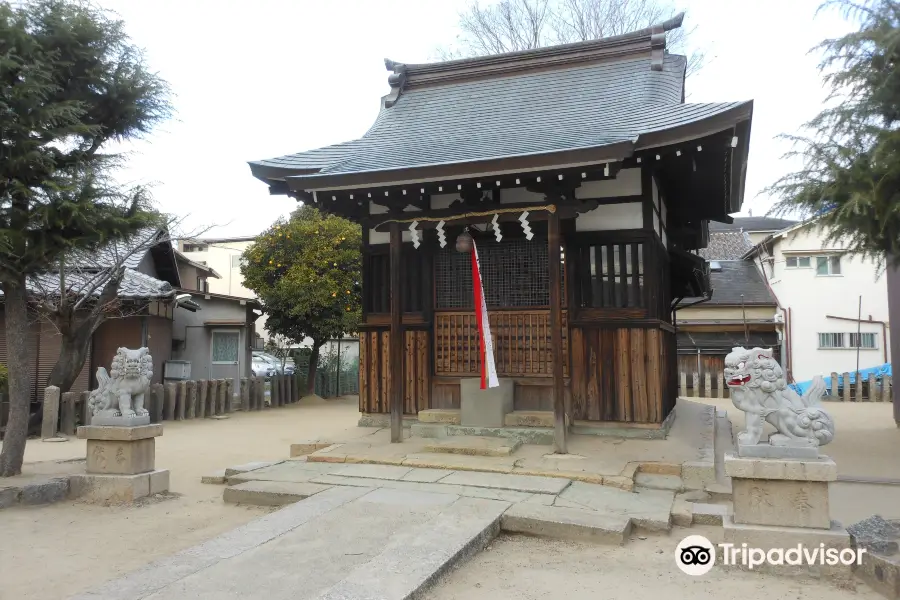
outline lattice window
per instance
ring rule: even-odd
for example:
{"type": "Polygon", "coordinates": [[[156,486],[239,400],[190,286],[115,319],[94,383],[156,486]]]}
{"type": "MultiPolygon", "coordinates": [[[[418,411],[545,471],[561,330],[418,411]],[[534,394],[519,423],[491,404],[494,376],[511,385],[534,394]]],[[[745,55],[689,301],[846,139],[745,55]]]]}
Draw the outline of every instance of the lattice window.
{"type": "MultiPolygon", "coordinates": [[[[549,306],[548,248],[546,242],[537,238],[533,240],[504,240],[500,242],[485,239],[477,241],[486,304],[489,308],[506,307],[549,306]]],[[[439,251],[435,257],[435,307],[439,309],[473,309],[473,292],[470,254],[456,251],[451,242],[447,247],[439,251]]],[[[565,268],[563,255],[561,261],[561,300],[565,305],[565,268]]]]}
{"type": "Polygon", "coordinates": [[[582,288],[579,292],[580,305],[585,308],[627,308],[644,307],[644,243],[626,243],[622,244],[588,245],[578,248],[580,254],[577,268],[581,269],[581,284],[582,288]]]}

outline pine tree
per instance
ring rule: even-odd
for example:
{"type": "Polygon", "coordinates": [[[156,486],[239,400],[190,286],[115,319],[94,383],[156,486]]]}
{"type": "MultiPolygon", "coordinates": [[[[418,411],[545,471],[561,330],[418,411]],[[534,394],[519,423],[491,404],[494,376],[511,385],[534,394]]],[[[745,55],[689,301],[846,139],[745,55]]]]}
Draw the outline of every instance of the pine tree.
{"type": "Polygon", "coordinates": [[[18,475],[23,461],[30,401],[29,364],[26,341],[29,319],[27,278],[54,266],[65,252],[79,249],[90,250],[115,239],[125,237],[155,222],[158,217],[150,208],[146,190],[116,185],[113,173],[122,158],[106,151],[110,143],[139,137],[169,113],[167,84],[146,68],[142,52],[129,41],[122,22],[85,0],[34,0],[26,2],[0,2],[0,283],[4,296],[8,354],[10,413],[0,460],[0,476],[18,475]]]}

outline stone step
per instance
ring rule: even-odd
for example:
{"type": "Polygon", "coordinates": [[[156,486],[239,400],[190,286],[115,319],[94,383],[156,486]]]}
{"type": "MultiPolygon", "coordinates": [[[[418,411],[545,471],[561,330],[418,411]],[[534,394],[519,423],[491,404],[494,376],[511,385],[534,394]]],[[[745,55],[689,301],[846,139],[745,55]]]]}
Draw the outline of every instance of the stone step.
{"type": "Polygon", "coordinates": [[[427,452],[457,454],[480,456],[505,457],[511,455],[522,443],[517,439],[509,439],[490,437],[468,436],[459,436],[438,440],[425,446],[424,450],[427,452]]]}
{"type": "Polygon", "coordinates": [[[253,462],[226,468],[224,474],[226,478],[236,475],[242,474],[278,464],[283,461],[260,461],[258,462],[253,462]]]}
{"type": "Polygon", "coordinates": [[[217,485],[225,484],[227,478],[226,473],[226,469],[220,469],[214,472],[201,476],[201,483],[206,484],[219,484],[217,485]]]}
{"type": "Polygon", "coordinates": [[[508,427],[545,427],[550,428],[554,427],[554,415],[552,411],[514,411],[505,415],[504,424],[508,427]]]}
{"type": "Polygon", "coordinates": [[[460,409],[428,409],[419,411],[418,416],[419,422],[423,423],[451,425],[460,425],[460,409]]]}
{"type": "Polygon", "coordinates": [[[317,484],[298,482],[268,481],[252,481],[227,487],[224,491],[223,496],[224,503],[249,504],[261,506],[280,506],[300,501],[330,488],[331,486],[317,484]]]}
{"type": "Polygon", "coordinates": [[[645,488],[662,490],[681,491],[684,486],[683,482],[680,476],[676,475],[647,473],[638,472],[635,477],[634,481],[635,485],[645,488]]]}
{"type": "Polygon", "coordinates": [[[560,539],[617,545],[623,545],[631,531],[631,518],[620,514],[607,514],[581,509],[546,506],[536,503],[520,503],[513,506],[504,513],[501,520],[501,527],[503,531],[560,539]]]}
{"type": "Polygon", "coordinates": [[[715,525],[722,525],[724,520],[729,513],[729,506],[722,504],[693,503],[692,508],[692,524],[715,525]]]}

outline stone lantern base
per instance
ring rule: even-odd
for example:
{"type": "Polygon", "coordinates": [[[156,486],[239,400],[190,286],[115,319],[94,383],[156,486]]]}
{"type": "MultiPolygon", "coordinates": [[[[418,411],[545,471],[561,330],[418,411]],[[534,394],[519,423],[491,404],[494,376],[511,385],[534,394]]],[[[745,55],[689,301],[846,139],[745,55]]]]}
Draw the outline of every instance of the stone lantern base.
{"type": "Polygon", "coordinates": [[[70,480],[70,496],[94,502],[131,502],[144,496],[169,491],[169,471],[155,468],[155,437],[162,435],[162,424],[149,424],[137,426],[92,425],[79,427],[76,436],[87,440],[87,456],[86,473],[73,475],[70,480]]]}

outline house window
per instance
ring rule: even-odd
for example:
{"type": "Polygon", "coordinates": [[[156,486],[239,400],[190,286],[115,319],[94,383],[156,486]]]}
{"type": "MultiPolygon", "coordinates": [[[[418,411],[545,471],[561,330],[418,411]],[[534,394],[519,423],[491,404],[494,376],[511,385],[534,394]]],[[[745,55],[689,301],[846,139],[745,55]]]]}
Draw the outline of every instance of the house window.
{"type": "Polygon", "coordinates": [[[240,333],[237,331],[212,331],[212,364],[234,364],[238,363],[240,333]]]}
{"type": "Polygon", "coordinates": [[[184,244],[183,248],[183,252],[187,253],[192,252],[203,252],[207,250],[207,244],[184,244]]]}
{"type": "Polygon", "coordinates": [[[197,276],[196,290],[202,292],[208,292],[208,282],[206,277],[197,276]]]}
{"type": "Polygon", "coordinates": [[[819,333],[819,348],[823,349],[844,348],[844,333],[819,333]]]}
{"type": "Polygon", "coordinates": [[[816,259],[816,267],[817,275],[823,276],[834,275],[841,275],[840,260],[840,256],[818,256],[816,259]]]}
{"type": "Polygon", "coordinates": [[[850,341],[850,348],[876,349],[876,333],[863,333],[859,334],[853,333],[849,333],[850,341]]]}
{"type": "Polygon", "coordinates": [[[786,268],[811,268],[811,257],[807,256],[794,256],[786,258],[786,268]]]}

